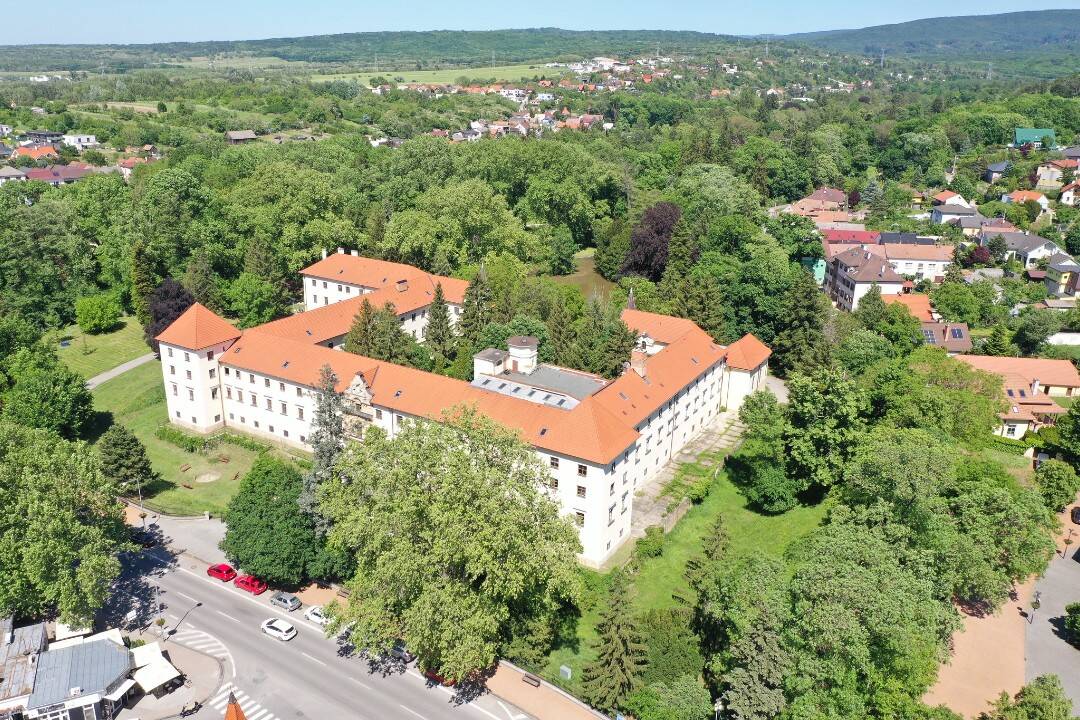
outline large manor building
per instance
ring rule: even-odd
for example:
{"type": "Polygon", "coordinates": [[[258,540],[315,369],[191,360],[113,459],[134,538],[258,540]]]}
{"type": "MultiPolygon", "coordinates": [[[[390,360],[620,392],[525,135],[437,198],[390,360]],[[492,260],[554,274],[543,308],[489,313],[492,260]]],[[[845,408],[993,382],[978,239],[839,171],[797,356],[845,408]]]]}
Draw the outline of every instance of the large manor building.
{"type": "Polygon", "coordinates": [[[344,395],[346,432],[358,440],[367,426],[377,425],[393,437],[407,421],[438,418],[451,408],[467,405],[516,432],[532,446],[551,475],[546,490],[579,527],[583,562],[597,567],[630,538],[634,494],[723,411],[734,412],[765,378],[771,350],[750,334],[724,347],[689,320],[626,309],[621,318],[639,337],[626,371],[615,380],[539,362],[535,337],[511,337],[507,348],[488,348],[475,355],[472,383],[341,351],[344,338],[365,296],[376,307],[392,302],[405,331],[422,340],[435,288],[441,284],[452,323],[461,317],[466,281],[432,275],[410,266],[362,257],[340,251],[303,270],[305,312],[241,331],[200,304],[193,305],[158,337],[170,422],[201,434],[227,428],[307,450],[320,371],[329,364],[338,378],[337,390],[344,395]]]}

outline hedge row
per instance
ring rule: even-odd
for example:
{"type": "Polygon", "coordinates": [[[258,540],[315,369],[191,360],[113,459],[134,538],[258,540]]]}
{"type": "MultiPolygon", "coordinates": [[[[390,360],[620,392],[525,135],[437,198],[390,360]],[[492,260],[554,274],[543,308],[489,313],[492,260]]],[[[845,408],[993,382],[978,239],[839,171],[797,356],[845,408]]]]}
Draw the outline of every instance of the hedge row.
{"type": "Polygon", "coordinates": [[[212,436],[206,437],[193,435],[168,424],[162,424],[155,430],[155,437],[190,453],[206,453],[214,449],[217,445],[217,438],[212,436]]]}

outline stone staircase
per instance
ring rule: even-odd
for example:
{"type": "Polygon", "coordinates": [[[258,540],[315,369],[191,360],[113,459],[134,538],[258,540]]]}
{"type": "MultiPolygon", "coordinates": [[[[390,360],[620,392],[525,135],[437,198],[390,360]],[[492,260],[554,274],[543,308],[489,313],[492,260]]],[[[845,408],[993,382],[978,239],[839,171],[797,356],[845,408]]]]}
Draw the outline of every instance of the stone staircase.
{"type": "Polygon", "coordinates": [[[699,461],[706,467],[721,464],[724,457],[737,447],[741,441],[745,428],[735,412],[725,412],[717,417],[714,421],[694,438],[678,453],[644,486],[635,492],[630,538],[634,539],[644,536],[646,527],[661,525],[673,498],[662,495],[664,487],[673,479],[680,464],[699,461]],[[717,454],[715,458],[700,458],[704,454],[717,454]]]}

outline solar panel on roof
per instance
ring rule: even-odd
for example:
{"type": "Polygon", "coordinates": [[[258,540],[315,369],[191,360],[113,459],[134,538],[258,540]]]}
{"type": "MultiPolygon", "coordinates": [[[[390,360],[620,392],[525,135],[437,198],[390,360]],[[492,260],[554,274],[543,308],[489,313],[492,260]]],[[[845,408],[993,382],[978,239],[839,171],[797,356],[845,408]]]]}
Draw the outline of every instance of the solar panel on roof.
{"type": "Polygon", "coordinates": [[[923,332],[925,339],[928,344],[936,344],[936,336],[933,330],[925,329],[923,332]]]}
{"type": "Polygon", "coordinates": [[[963,339],[964,336],[962,328],[957,328],[955,327],[951,329],[951,334],[954,339],[963,339]]]}

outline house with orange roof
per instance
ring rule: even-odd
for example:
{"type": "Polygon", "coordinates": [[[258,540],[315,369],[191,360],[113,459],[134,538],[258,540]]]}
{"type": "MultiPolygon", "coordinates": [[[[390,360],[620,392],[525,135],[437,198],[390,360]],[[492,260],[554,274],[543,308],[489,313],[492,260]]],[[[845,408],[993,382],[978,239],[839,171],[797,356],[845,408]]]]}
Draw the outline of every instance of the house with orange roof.
{"type": "Polygon", "coordinates": [[[1002,380],[1006,407],[999,415],[1001,425],[995,434],[1003,437],[1020,439],[1029,431],[1035,431],[1046,424],[1052,424],[1067,411],[1054,401],[1052,397],[1072,397],[1080,392],[1080,374],[1071,361],[1039,358],[1005,357],[973,355],[959,355],[955,358],[974,368],[999,376],[1002,380]]]}
{"type": "Polygon", "coordinates": [[[726,411],[734,413],[766,377],[770,349],[751,335],[727,346],[720,345],[690,320],[626,309],[621,317],[638,339],[623,374],[613,380],[540,362],[536,337],[511,337],[506,348],[486,348],[474,356],[471,383],[341,351],[341,341],[363,300],[394,303],[403,327],[422,340],[434,285],[441,284],[451,308],[463,305],[466,282],[435,276],[411,266],[337,252],[302,270],[307,310],[242,332],[197,302],[157,337],[170,422],[198,433],[210,433],[226,428],[308,451],[319,371],[329,365],[338,379],[336,390],[344,396],[346,433],[360,441],[368,427],[377,426],[393,438],[407,422],[441,419],[457,408],[470,407],[515,432],[532,447],[550,475],[544,490],[578,526],[584,564],[599,566],[630,538],[634,494],[691,440],[726,411]]]}
{"type": "Polygon", "coordinates": [[[13,150],[11,154],[12,159],[27,157],[34,160],[49,159],[59,159],[59,154],[55,147],[51,145],[28,145],[18,147],[13,150]]]}
{"type": "Polygon", "coordinates": [[[1017,190],[1009,194],[1002,195],[1001,201],[1005,203],[1024,204],[1030,201],[1038,204],[1041,209],[1041,214],[1050,212],[1050,204],[1048,198],[1041,192],[1026,190],[1017,190]]]}

